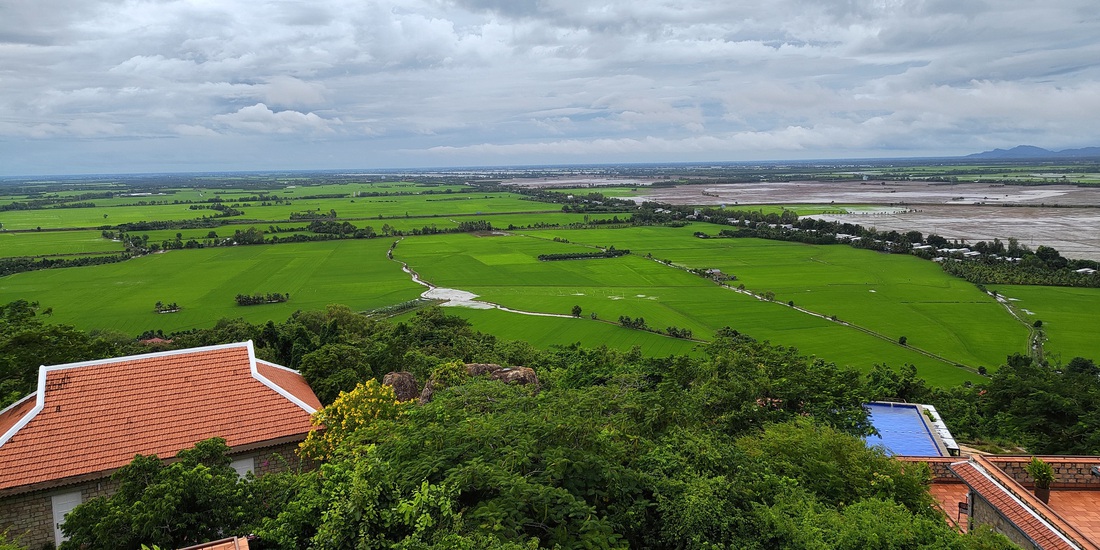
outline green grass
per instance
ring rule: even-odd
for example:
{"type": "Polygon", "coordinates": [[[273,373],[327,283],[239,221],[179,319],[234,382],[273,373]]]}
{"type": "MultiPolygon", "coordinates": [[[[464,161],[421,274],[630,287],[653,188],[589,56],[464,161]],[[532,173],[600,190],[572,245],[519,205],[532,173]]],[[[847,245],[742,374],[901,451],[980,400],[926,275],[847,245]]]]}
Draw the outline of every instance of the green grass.
{"type": "Polygon", "coordinates": [[[153,220],[166,220],[175,221],[201,218],[204,214],[209,217],[215,212],[208,210],[193,211],[188,209],[188,205],[148,205],[146,206],[78,208],[51,208],[36,210],[25,210],[9,211],[0,213],[0,221],[5,229],[68,228],[94,228],[102,226],[153,220]]]}
{"type": "MultiPolygon", "coordinates": [[[[876,363],[913,363],[932,384],[944,385],[977,379],[972,373],[917,353],[917,347],[971,367],[997,367],[1009,353],[1026,351],[1027,329],[974,286],[945,274],[934,264],[910,256],[888,255],[841,246],[817,246],[753,239],[697,239],[693,231],[716,234],[722,227],[698,223],[681,228],[652,227],[617,229],[516,229],[502,237],[459,234],[405,238],[394,253],[435,284],[475,292],[486,300],[519,310],[567,314],[574,304],[606,321],[643,316],[651,328],[682,327],[707,340],[723,325],[836,362],[866,370],[876,363]],[[647,253],[685,267],[720,269],[756,293],[775,292],[775,302],[761,301],[644,257],[647,253]],[[584,244],[633,249],[634,255],[613,259],[537,262],[538,253],[591,251],[584,244]],[[883,335],[884,339],[786,307],[788,299],[800,307],[858,325],[883,335]],[[905,335],[911,347],[896,344],[905,335]]],[[[54,320],[84,328],[112,328],[135,334],[147,329],[174,330],[212,325],[219,318],[240,316],[252,321],[281,320],[297,309],[315,309],[339,302],[361,311],[414,299],[422,290],[384,256],[393,238],[374,239],[174,251],[110,265],[26,273],[0,279],[0,303],[17,299],[35,300],[54,309],[54,320]],[[236,293],[290,292],[290,303],[249,307],[235,306],[236,293]],[[180,313],[158,315],[151,310],[156,300],[182,304],[180,313]]],[[[405,182],[291,187],[293,179],[286,186],[266,191],[287,198],[346,192],[347,198],[299,199],[288,205],[239,206],[246,214],[229,221],[255,221],[212,228],[221,238],[252,226],[306,227],[310,220],[288,221],[292,212],[336,210],[339,218],[380,231],[384,223],[403,231],[429,226],[452,228],[460,221],[487,220],[495,227],[583,223],[586,215],[558,213],[560,206],[526,200],[511,193],[461,193],[350,198],[356,191],[417,192],[428,188],[405,182]]],[[[541,348],[557,343],[602,343],[624,349],[640,343],[651,356],[694,349],[695,344],[585,319],[559,319],[459,308],[448,310],[501,337],[528,340],[541,348]]],[[[1004,291],[1047,323],[1047,356],[1098,356],[1085,312],[1097,309],[1098,290],[1005,287],[1004,291]]],[[[188,188],[171,195],[110,199],[117,205],[91,208],[0,212],[4,228],[97,226],[132,221],[192,219],[215,213],[182,205],[116,206],[141,200],[205,200],[216,191],[188,188]]],[[[0,233],[0,256],[113,252],[122,247],[91,230],[0,233]]],[[[204,241],[211,229],[142,231],[154,242],[183,238],[204,241]]],[[[786,207],[802,214],[822,211],[823,205],[730,206],[777,213],[786,207]]],[[[215,192],[231,204],[260,190],[220,189],[215,192]]],[[[632,193],[631,188],[575,190],[632,193]]],[[[617,214],[591,214],[589,219],[608,219],[617,214]]]]}
{"type": "Polygon", "coordinates": [[[639,345],[644,355],[662,357],[672,355],[701,355],[703,345],[694,342],[666,337],[648,332],[626,329],[613,324],[600,322],[585,318],[577,319],[566,319],[523,315],[497,310],[484,310],[464,308],[446,308],[446,312],[470,320],[476,329],[489,333],[506,340],[523,340],[542,350],[554,345],[568,345],[576,342],[586,347],[597,347],[603,345],[613,349],[627,350],[639,345]]]}
{"type": "Polygon", "coordinates": [[[1100,305],[1100,289],[1086,288],[1005,285],[996,285],[989,288],[1012,300],[1013,304],[1027,321],[1042,320],[1047,340],[1044,346],[1045,358],[1055,363],[1065,363],[1078,356],[1100,361],[1100,340],[1097,336],[1096,320],[1100,305]],[[1031,311],[1031,316],[1021,310],[1031,311]]]}
{"type": "MultiPolygon", "coordinates": [[[[263,206],[254,202],[248,207],[228,200],[226,204],[243,211],[244,215],[224,219],[230,222],[254,220],[256,224],[264,226],[270,223],[298,223],[302,220],[290,221],[291,213],[321,212],[326,214],[335,209],[340,219],[371,219],[379,227],[384,223],[397,224],[404,218],[426,218],[414,222],[418,228],[432,223],[431,218],[445,218],[452,215],[472,215],[497,212],[539,212],[560,210],[557,205],[526,200],[517,195],[509,193],[454,193],[454,194],[408,195],[380,197],[297,199],[288,204],[263,206]]],[[[187,204],[109,206],[97,204],[95,208],[54,208],[0,212],[0,221],[6,229],[65,228],[90,228],[143,221],[173,221],[197,219],[214,216],[217,212],[209,209],[192,210],[187,204]]],[[[103,202],[134,203],[136,197],[124,200],[112,199],[103,202]]],[[[309,194],[316,194],[322,191],[311,187],[309,194]]],[[[169,197],[156,197],[161,200],[169,197]]]]}
{"type": "Polygon", "coordinates": [[[415,299],[424,289],[410,281],[397,264],[384,257],[390,242],[378,239],[267,246],[232,247],[176,251],[151,255],[121,263],[98,266],[37,271],[0,278],[0,304],[19,299],[35,300],[54,311],[52,320],[84,329],[107,328],[135,335],[147,329],[176,330],[211,326],[216,319],[241,317],[253,322],[284,320],[296,310],[323,309],[327,304],[342,303],[356,310],[365,310],[415,299]],[[286,303],[244,307],[235,305],[234,296],[247,293],[290,292],[291,300],[286,303]],[[158,314],[152,310],[156,301],[175,302],[185,308],[178,313],[158,314]]]}
{"type": "Polygon", "coordinates": [[[121,252],[123,248],[121,243],[104,239],[99,231],[85,231],[17,232],[0,232],[0,257],[11,257],[49,255],[64,255],[111,252],[121,252]]]}
{"type": "Polygon", "coordinates": [[[758,239],[700,239],[690,236],[695,231],[717,233],[716,225],[694,224],[684,228],[641,228],[583,231],[550,230],[542,232],[567,239],[631,249],[636,254],[652,253],[654,257],[692,268],[716,268],[739,279],[730,284],[742,284],[756,293],[774,292],[776,302],[794,301],[795,305],[865,327],[895,340],[905,335],[910,345],[970,366],[994,368],[1002,364],[1008,354],[1027,350],[1027,331],[994,301],[969,283],[945,274],[936,264],[909,255],[890,255],[838,245],[819,246],[758,239]]]}
{"type": "MultiPolygon", "coordinates": [[[[595,312],[600,319],[616,321],[620,316],[643,317],[652,328],[673,326],[691,329],[697,337],[709,339],[716,330],[726,325],[762,340],[796,346],[804,352],[865,370],[880,362],[895,365],[914,363],[933,383],[946,384],[976,379],[971,373],[927,357],[910,349],[829,321],[801,313],[779,303],[765,302],[725,289],[696,276],[635,255],[611,259],[540,262],[535,257],[542,253],[586,250],[582,246],[520,236],[479,238],[466,235],[447,236],[404,240],[395,251],[395,257],[407,262],[432,284],[474,292],[488,301],[519,310],[567,314],[574,305],[581,305],[584,316],[595,312]]],[[[579,238],[589,231],[566,231],[557,233],[579,238]]]]}

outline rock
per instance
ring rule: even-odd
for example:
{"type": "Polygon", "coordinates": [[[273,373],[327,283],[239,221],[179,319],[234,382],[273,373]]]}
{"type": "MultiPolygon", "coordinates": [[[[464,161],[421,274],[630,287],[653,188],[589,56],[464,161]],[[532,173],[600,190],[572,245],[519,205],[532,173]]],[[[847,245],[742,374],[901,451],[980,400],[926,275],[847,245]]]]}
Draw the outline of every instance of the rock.
{"type": "Polygon", "coordinates": [[[429,380],[425,385],[422,391],[419,395],[418,404],[423,405],[427,403],[431,402],[434,394],[434,380],[429,380]]]}
{"type": "Polygon", "coordinates": [[[494,364],[476,363],[466,364],[467,374],[471,376],[479,376],[487,374],[491,375],[496,372],[502,369],[501,365],[494,364]]]}
{"type": "Polygon", "coordinates": [[[532,385],[538,388],[539,382],[537,376],[533,369],[526,367],[511,367],[509,368],[504,368],[494,371],[490,374],[490,379],[502,381],[506,383],[514,383],[524,385],[532,385]]]}
{"type": "Polygon", "coordinates": [[[391,372],[386,374],[383,379],[383,385],[391,386],[394,390],[395,395],[398,401],[406,401],[417,398],[420,393],[414,376],[408,372],[403,371],[399,372],[391,372]]]}

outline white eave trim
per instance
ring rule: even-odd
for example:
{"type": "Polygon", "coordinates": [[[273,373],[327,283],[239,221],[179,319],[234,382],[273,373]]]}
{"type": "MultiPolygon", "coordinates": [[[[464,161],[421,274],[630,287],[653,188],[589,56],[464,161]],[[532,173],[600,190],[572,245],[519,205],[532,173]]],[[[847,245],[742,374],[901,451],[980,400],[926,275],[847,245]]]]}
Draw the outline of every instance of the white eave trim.
{"type": "Polygon", "coordinates": [[[18,401],[10,407],[3,409],[6,411],[32,397],[36,397],[36,404],[28,413],[0,437],[0,447],[8,441],[43,409],[46,395],[46,383],[47,375],[51,372],[91,366],[96,366],[154,358],[198,353],[225,349],[242,348],[247,350],[250,363],[251,374],[256,379],[312,414],[314,410],[300,400],[259,374],[256,369],[256,362],[251,339],[250,341],[166,351],[104,359],[77,362],[50,366],[40,366],[36,393],[30,395],[18,401]]]}
{"type": "Polygon", "coordinates": [[[43,407],[43,400],[41,397],[44,377],[40,376],[40,382],[38,391],[19,400],[2,410],[0,413],[6,412],[22,404],[33,397],[36,398],[36,405],[7,431],[0,436],[0,446],[2,446],[33,418],[43,407]]]}
{"type": "Polygon", "coordinates": [[[1080,550],[1081,547],[1046,520],[1043,516],[1039,514],[1030,506],[1012,492],[995,478],[979,463],[972,461],[969,463],[977,471],[987,479],[995,486],[1029,514],[1041,523],[1046,528],[1051,532],[1055,534],[1068,545],[1075,549],[1080,550]]]}
{"type": "Polygon", "coordinates": [[[301,408],[311,415],[316,412],[316,409],[307,404],[292,393],[261,374],[258,370],[258,363],[261,362],[265,365],[286,371],[290,373],[299,374],[299,372],[289,368],[269,362],[256,359],[254,353],[253,342],[250,340],[246,342],[249,357],[251,373],[254,378],[280,395],[301,408]]]}

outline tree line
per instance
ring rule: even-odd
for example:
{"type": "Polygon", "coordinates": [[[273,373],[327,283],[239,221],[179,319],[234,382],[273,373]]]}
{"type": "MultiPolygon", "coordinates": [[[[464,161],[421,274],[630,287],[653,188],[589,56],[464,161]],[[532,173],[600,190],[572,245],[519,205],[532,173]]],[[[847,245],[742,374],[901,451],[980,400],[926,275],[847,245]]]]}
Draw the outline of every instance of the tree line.
{"type": "Polygon", "coordinates": [[[613,245],[605,250],[593,252],[555,253],[537,255],[538,261],[553,261],[576,260],[606,258],[614,258],[630,254],[630,249],[616,249],[613,245]]]}
{"type": "MultiPolygon", "coordinates": [[[[563,345],[544,350],[478,333],[464,320],[431,307],[400,323],[365,318],[341,306],[296,313],[283,322],[258,324],[226,319],[211,328],[177,332],[151,350],[254,340],[258,358],[299,368],[325,404],[323,444],[305,444],[301,452],[317,461],[319,467],[239,480],[230,467],[224,441],[203,441],[169,464],[141,455],[113,476],[119,488],[112,496],[91,498],[72,512],[61,527],[70,538],[61,548],[104,547],[137,549],[142,544],[177,547],[231,533],[255,533],[254,547],[284,549],[369,547],[514,549],[539,547],[664,548],[929,547],[963,549],[1011,549],[1005,538],[982,529],[963,536],[950,529],[927,492],[929,470],[890,459],[858,438],[870,430],[862,403],[875,396],[868,380],[857,372],[723,329],[700,357],[645,358],[640,352],[563,345]],[[538,373],[539,385],[510,385],[467,374],[463,362],[530,366],[538,373]],[[422,384],[433,380],[434,396],[428,403],[401,402],[378,379],[391,370],[407,370],[422,384]],[[170,498],[173,506],[150,506],[170,498]]],[[[12,315],[35,327],[34,306],[25,304],[12,315]]]]}
{"type": "Polygon", "coordinates": [[[245,294],[239,294],[235,296],[236,305],[245,306],[287,302],[290,298],[290,293],[282,293],[274,292],[272,293],[247,295],[245,294]]]}

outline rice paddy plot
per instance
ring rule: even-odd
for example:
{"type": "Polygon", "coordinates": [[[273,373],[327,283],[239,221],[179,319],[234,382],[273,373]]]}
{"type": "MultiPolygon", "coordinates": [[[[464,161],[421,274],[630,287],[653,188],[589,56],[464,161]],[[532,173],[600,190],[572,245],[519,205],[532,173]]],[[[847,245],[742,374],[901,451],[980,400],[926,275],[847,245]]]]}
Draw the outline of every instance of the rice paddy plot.
{"type": "Polygon", "coordinates": [[[17,210],[0,212],[0,221],[5,229],[70,228],[97,228],[103,226],[154,220],[165,221],[187,220],[213,216],[216,212],[212,210],[190,210],[187,204],[170,204],[119,207],[67,208],[49,208],[33,210],[17,210]]]}
{"type": "Polygon", "coordinates": [[[0,230],[0,257],[11,257],[53,255],[65,255],[122,252],[123,244],[103,238],[98,230],[81,231],[6,232],[0,230]]]}
{"type": "Polygon", "coordinates": [[[415,299],[424,289],[410,280],[397,263],[387,260],[385,254],[391,241],[375,239],[255,246],[244,246],[172,251],[108,265],[36,271],[0,278],[0,304],[23,298],[53,308],[52,321],[88,329],[111,329],[134,335],[149,329],[176,330],[212,326],[217,319],[241,317],[251,322],[281,321],[297,310],[322,309],[329,304],[345,304],[355,310],[367,310],[415,299]],[[291,299],[285,303],[245,306],[235,305],[236,294],[290,293],[291,299]],[[157,301],[178,303],[183,309],[177,313],[159,314],[152,309],[157,301]]]}
{"type": "Polygon", "coordinates": [[[708,224],[694,224],[683,228],[648,227],[607,230],[550,232],[570,240],[596,243],[615,242],[617,246],[693,268],[721,269],[722,273],[738,277],[731,285],[743,284],[756,294],[774,293],[774,299],[855,324],[896,340],[905,335],[908,344],[972,367],[996,368],[1013,352],[1027,352],[1027,331],[993,300],[970,283],[943,273],[937,264],[912,256],[883,254],[842,245],[816,245],[747,238],[702,239],[691,236],[696,230],[715,235],[720,227],[708,224]]]}
{"type": "Polygon", "coordinates": [[[483,310],[463,308],[447,308],[446,313],[466,318],[472,323],[475,329],[492,334],[502,339],[526,341],[537,348],[546,349],[554,345],[569,345],[576,342],[586,347],[604,346],[625,351],[637,345],[645,356],[660,357],[672,355],[702,355],[702,345],[694,342],[671,338],[647,332],[627,329],[615,325],[587,319],[570,319],[530,316],[495,310],[483,310]]]}
{"type": "Polygon", "coordinates": [[[406,262],[424,278],[436,285],[473,292],[484,300],[518,310],[568,314],[575,304],[582,308],[582,317],[595,313],[600,320],[618,321],[619,317],[644,318],[648,326],[661,329],[671,326],[690,329],[697,338],[709,339],[720,327],[729,326],[754,337],[800,348],[803,352],[868,371],[875,363],[916,364],[931,382],[941,384],[977,379],[976,375],[920,354],[913,350],[830,321],[802,313],[778,303],[761,301],[720,287],[701,278],[636,255],[605,259],[539,262],[536,255],[543,253],[592,250],[581,246],[519,236],[480,238],[462,234],[404,239],[395,251],[395,257],[406,262]]]}
{"type": "MultiPolygon", "coordinates": [[[[379,225],[401,218],[414,217],[424,218],[497,212],[537,212],[556,209],[554,205],[527,200],[510,193],[462,193],[449,195],[409,195],[376,197],[297,199],[285,204],[264,206],[254,203],[249,207],[240,206],[244,213],[242,218],[261,220],[290,220],[292,214],[310,213],[327,214],[335,211],[339,219],[376,219],[379,225]]],[[[417,221],[422,225],[427,222],[417,221]]]]}
{"type": "Polygon", "coordinates": [[[1076,356],[1100,361],[1100,338],[1097,331],[1097,313],[1100,309],[1100,289],[1086,288],[1008,285],[990,285],[989,290],[996,291],[1009,300],[1027,323],[1032,324],[1037,320],[1042,320],[1042,327],[1047,339],[1044,345],[1045,358],[1056,364],[1065,363],[1076,356]]]}

